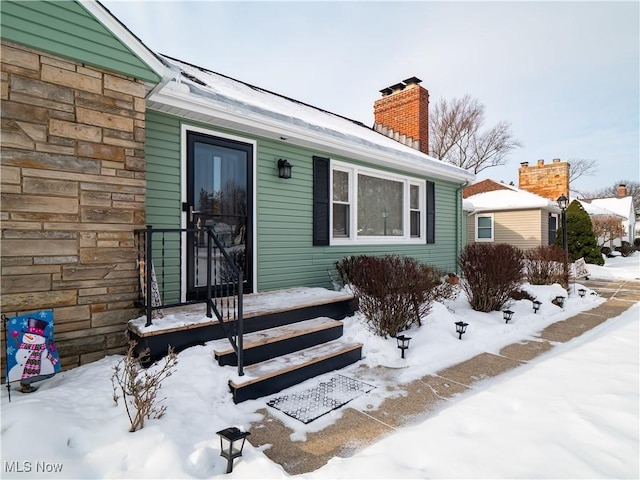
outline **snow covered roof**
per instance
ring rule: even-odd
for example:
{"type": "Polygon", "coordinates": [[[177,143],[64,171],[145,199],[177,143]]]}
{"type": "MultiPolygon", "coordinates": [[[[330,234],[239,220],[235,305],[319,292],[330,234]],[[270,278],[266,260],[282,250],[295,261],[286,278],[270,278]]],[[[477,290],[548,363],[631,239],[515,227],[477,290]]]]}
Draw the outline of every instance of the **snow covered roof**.
{"type": "Polygon", "coordinates": [[[582,206],[587,213],[591,216],[615,216],[623,218],[627,218],[612,211],[589,202],[584,200],[577,200],[582,206]]]}
{"type": "MultiPolygon", "coordinates": [[[[627,197],[617,198],[616,197],[595,199],[590,200],[591,205],[594,206],[605,209],[618,215],[628,220],[633,211],[633,196],[625,196],[627,197]]],[[[580,202],[584,205],[585,202],[580,202]]]]}
{"type": "Polygon", "coordinates": [[[175,73],[175,77],[152,94],[147,101],[148,108],[266,137],[318,150],[325,154],[333,154],[418,174],[460,183],[473,181],[476,175],[463,169],[424,154],[383,135],[361,123],[217,73],[165,56],[160,56],[175,73]]]}
{"type": "Polygon", "coordinates": [[[470,196],[463,200],[463,206],[465,210],[476,212],[510,210],[533,209],[543,209],[558,212],[560,211],[557,203],[541,196],[509,185],[504,185],[504,189],[490,191],[470,196]]]}

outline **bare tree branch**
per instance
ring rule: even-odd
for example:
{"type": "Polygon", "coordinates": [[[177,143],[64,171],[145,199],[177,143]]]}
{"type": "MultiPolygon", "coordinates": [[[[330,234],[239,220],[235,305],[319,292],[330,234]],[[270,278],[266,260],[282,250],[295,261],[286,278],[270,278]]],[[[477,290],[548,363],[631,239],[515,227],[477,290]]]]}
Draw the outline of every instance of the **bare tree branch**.
{"type": "Polygon", "coordinates": [[[570,184],[574,182],[579,178],[583,176],[592,176],[596,173],[597,169],[597,161],[592,159],[569,159],[569,180],[570,184]]]}
{"type": "Polygon", "coordinates": [[[506,122],[501,122],[486,130],[482,130],[485,121],[483,104],[468,95],[459,99],[454,98],[450,101],[442,98],[437,102],[430,113],[430,154],[435,157],[477,174],[484,169],[506,164],[506,157],[511,150],[522,145],[514,139],[510,130],[510,125],[506,122]]]}

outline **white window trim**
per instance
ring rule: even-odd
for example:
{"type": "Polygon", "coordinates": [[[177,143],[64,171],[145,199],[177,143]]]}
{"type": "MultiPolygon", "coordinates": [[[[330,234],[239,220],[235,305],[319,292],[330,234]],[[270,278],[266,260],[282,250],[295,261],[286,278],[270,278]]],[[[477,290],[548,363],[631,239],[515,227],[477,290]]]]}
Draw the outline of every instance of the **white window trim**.
{"type": "Polygon", "coordinates": [[[477,213],[475,216],[475,242],[494,242],[495,230],[494,213],[477,213]],[[478,221],[480,217],[487,217],[491,219],[491,238],[478,238],[478,221]]]}
{"type": "Polygon", "coordinates": [[[329,210],[330,240],[330,245],[370,245],[393,244],[424,244],[426,240],[426,181],[415,177],[398,175],[381,170],[363,167],[334,160],[330,160],[330,188],[329,197],[331,201],[329,210]],[[404,206],[403,217],[403,226],[404,232],[403,236],[367,236],[357,237],[357,216],[358,208],[357,179],[359,174],[403,183],[403,202],[404,206]],[[349,232],[349,237],[333,237],[333,173],[335,169],[349,174],[349,197],[350,201],[349,232]],[[419,197],[420,219],[420,237],[410,237],[410,185],[418,186],[420,190],[419,197]]]}

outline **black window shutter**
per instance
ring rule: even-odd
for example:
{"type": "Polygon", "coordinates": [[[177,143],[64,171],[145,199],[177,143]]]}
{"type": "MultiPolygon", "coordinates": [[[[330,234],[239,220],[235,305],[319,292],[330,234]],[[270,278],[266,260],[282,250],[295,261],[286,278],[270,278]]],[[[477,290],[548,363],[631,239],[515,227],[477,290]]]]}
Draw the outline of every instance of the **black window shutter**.
{"type": "Polygon", "coordinates": [[[324,246],[329,245],[329,210],[330,204],[329,199],[330,163],[328,158],[313,156],[313,246],[324,246]]]}
{"type": "Polygon", "coordinates": [[[426,181],[426,243],[431,244],[435,243],[435,186],[434,182],[426,181]]]}

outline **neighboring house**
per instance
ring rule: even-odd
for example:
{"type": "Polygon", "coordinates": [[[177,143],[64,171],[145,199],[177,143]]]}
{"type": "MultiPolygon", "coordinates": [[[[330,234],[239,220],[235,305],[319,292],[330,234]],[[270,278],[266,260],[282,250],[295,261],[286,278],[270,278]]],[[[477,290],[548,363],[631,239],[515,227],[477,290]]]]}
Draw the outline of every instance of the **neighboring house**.
{"type": "Polygon", "coordinates": [[[619,185],[616,197],[588,199],[580,199],[581,204],[590,215],[598,214],[594,210],[587,207],[589,205],[598,209],[603,209],[620,217],[625,229],[625,237],[613,239],[613,246],[620,246],[622,241],[626,241],[633,245],[637,226],[636,223],[636,214],[632,196],[627,195],[626,185],[619,185]]]}
{"type": "Polygon", "coordinates": [[[485,180],[464,188],[464,209],[468,212],[467,221],[467,243],[483,242],[498,243],[507,243],[522,249],[526,249],[553,244],[559,222],[560,210],[556,203],[540,196],[517,188],[490,180],[485,180]]]}
{"type": "MultiPolygon", "coordinates": [[[[138,272],[134,230],[151,223],[154,227],[177,228],[211,225],[232,253],[243,260],[247,292],[260,292],[298,286],[329,286],[335,261],[349,254],[407,254],[447,270],[455,270],[457,256],[465,241],[462,189],[475,175],[421,153],[428,151],[426,129],[412,130],[387,119],[411,115],[414,123],[427,125],[428,93],[415,76],[384,90],[376,105],[376,129],[394,137],[398,142],[358,122],[181,61],[153,54],[97,2],[2,2],[2,313],[10,314],[53,307],[56,320],[56,339],[65,368],[91,361],[123,347],[125,321],[137,316],[138,272]],[[277,165],[292,165],[291,178],[280,178],[277,165]]],[[[201,291],[198,278],[199,241],[182,244],[173,271],[161,286],[165,301],[184,301],[201,291]]]]}
{"type": "Polygon", "coordinates": [[[2,0],[1,6],[2,71],[1,220],[1,311],[8,316],[40,309],[54,309],[55,338],[65,369],[91,361],[121,348],[126,341],[124,323],[139,313],[133,306],[139,284],[133,230],[145,226],[145,96],[162,78],[165,66],[97,2],[27,2],[2,0]]]}

